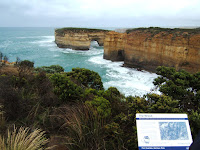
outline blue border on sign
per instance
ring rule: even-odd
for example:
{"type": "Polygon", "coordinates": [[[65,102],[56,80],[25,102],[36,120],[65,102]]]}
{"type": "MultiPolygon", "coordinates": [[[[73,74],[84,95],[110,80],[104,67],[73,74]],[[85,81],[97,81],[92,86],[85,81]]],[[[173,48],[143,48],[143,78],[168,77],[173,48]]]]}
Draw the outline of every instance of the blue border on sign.
{"type": "Polygon", "coordinates": [[[189,146],[176,146],[172,147],[158,146],[143,146],[138,148],[140,149],[138,150],[189,150],[189,146]]]}
{"type": "Polygon", "coordinates": [[[188,120],[188,118],[136,118],[136,120],[188,120]]]}

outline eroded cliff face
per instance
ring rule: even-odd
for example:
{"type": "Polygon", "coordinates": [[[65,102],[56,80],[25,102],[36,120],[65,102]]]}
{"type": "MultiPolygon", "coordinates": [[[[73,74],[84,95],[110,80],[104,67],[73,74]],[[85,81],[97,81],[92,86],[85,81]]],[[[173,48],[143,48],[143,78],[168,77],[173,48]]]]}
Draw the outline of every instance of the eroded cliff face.
{"type": "Polygon", "coordinates": [[[166,30],[154,29],[137,29],[139,30],[134,30],[128,33],[122,33],[110,32],[106,35],[104,45],[104,58],[115,61],[124,60],[124,65],[130,67],[134,67],[150,71],[154,71],[159,66],[165,66],[174,67],[178,70],[180,69],[184,69],[190,72],[195,72],[200,71],[200,34],[199,30],[174,30],[170,29],[166,30]],[[122,51],[123,53],[122,57],[119,57],[121,53],[119,52],[122,51]]]}
{"type": "Polygon", "coordinates": [[[104,59],[106,59],[114,61],[123,61],[124,59],[124,49],[126,41],[127,35],[126,33],[120,33],[112,31],[110,32],[108,32],[104,40],[104,59]]]}
{"type": "Polygon", "coordinates": [[[76,50],[89,50],[90,45],[91,41],[97,41],[100,47],[104,45],[104,40],[105,36],[108,31],[106,30],[87,29],[77,28],[65,28],[63,29],[59,29],[55,30],[55,43],[56,43],[58,47],[63,48],[70,48],[76,50]]]}

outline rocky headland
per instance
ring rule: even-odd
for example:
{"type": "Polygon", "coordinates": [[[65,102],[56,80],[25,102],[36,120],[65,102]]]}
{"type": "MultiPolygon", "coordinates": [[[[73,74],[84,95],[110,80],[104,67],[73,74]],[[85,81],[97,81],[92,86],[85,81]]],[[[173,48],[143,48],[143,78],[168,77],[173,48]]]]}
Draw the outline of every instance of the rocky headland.
{"type": "Polygon", "coordinates": [[[70,28],[55,29],[55,41],[58,47],[63,48],[70,48],[76,50],[88,50],[90,46],[91,41],[97,41],[100,46],[104,46],[104,59],[115,61],[124,61],[124,66],[137,68],[142,69],[149,71],[153,71],[159,66],[163,66],[174,67],[178,70],[183,69],[192,73],[200,71],[200,29],[182,29],[174,28],[176,29],[165,28],[152,27],[148,28],[144,28],[128,29],[123,32],[112,31],[102,30],[100,29],[70,28]]]}
{"type": "Polygon", "coordinates": [[[154,71],[159,66],[165,66],[174,67],[178,70],[180,69],[184,69],[190,72],[195,72],[200,71],[200,29],[179,29],[157,28],[139,28],[137,29],[128,30],[124,33],[120,33],[112,31],[107,33],[104,42],[104,59],[115,61],[124,61],[124,66],[137,68],[144,69],[150,71],[154,71]]]}
{"type": "Polygon", "coordinates": [[[63,48],[70,48],[76,50],[89,50],[90,45],[91,41],[97,41],[100,47],[104,45],[104,42],[105,36],[108,31],[108,30],[97,29],[79,28],[62,28],[60,29],[56,29],[55,32],[55,41],[58,47],[63,48]]]}

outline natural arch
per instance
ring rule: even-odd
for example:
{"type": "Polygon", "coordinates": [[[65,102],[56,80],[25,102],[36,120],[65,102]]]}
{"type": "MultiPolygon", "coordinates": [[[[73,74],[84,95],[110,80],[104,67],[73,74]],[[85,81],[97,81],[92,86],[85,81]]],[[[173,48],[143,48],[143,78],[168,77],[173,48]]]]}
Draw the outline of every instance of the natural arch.
{"type": "Polygon", "coordinates": [[[98,46],[103,46],[104,44],[105,35],[106,35],[108,31],[106,30],[92,29],[74,28],[65,28],[63,29],[59,29],[55,30],[55,41],[58,47],[63,48],[70,48],[76,50],[89,50],[91,42],[92,41],[98,41],[96,42],[100,45],[98,46]]]}

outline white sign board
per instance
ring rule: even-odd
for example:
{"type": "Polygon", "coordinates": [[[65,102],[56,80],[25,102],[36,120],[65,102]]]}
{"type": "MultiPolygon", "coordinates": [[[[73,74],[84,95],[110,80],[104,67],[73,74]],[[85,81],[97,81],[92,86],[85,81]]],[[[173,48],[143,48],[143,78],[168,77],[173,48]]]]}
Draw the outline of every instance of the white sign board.
{"type": "Polygon", "coordinates": [[[160,114],[154,113],[156,114],[141,113],[137,113],[136,116],[137,133],[138,139],[138,144],[139,150],[156,150],[154,149],[160,150],[158,149],[165,150],[188,150],[192,142],[192,138],[189,124],[187,115],[185,114],[160,114]]]}

